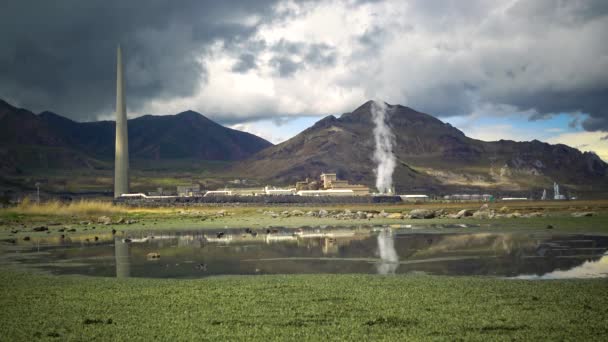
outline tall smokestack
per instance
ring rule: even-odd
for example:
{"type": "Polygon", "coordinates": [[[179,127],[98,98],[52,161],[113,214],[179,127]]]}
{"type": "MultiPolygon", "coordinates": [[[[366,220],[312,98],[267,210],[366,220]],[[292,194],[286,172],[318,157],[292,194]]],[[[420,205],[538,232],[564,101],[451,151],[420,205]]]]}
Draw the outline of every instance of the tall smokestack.
{"type": "Polygon", "coordinates": [[[115,153],[115,168],[114,191],[114,198],[118,197],[125,193],[129,193],[129,182],[128,173],[129,167],[128,136],[126,108],[124,89],[124,81],[121,49],[119,44],[117,51],[117,77],[116,110],[116,130],[115,153]]]}

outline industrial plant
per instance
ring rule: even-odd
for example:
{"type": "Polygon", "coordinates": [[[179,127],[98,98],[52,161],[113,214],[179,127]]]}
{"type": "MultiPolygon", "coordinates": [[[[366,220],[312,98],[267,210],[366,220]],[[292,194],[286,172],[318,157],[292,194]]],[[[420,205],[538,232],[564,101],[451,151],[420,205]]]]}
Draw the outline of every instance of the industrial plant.
{"type": "MultiPolygon", "coordinates": [[[[454,194],[431,198],[428,194],[412,194],[396,195],[392,180],[392,176],[395,166],[392,148],[393,134],[385,123],[390,112],[385,103],[373,102],[372,113],[375,125],[374,133],[376,144],[376,150],[373,158],[377,163],[375,172],[377,177],[376,186],[378,192],[372,193],[367,185],[352,184],[347,180],[338,179],[336,173],[321,173],[318,179],[308,179],[297,181],[294,187],[277,187],[268,185],[264,187],[237,187],[203,191],[200,184],[187,184],[177,186],[176,191],[166,191],[161,188],[147,193],[129,193],[129,153],[125,87],[121,49],[118,45],[117,50],[115,161],[114,186],[114,197],[116,201],[143,200],[151,201],[164,200],[178,200],[208,202],[225,202],[227,197],[237,202],[247,198],[263,198],[274,197],[274,203],[316,201],[320,198],[341,198],[330,201],[335,202],[343,201],[355,203],[374,202],[425,202],[432,199],[447,201],[471,201],[492,202],[496,198],[490,194],[454,194]]],[[[554,183],[554,200],[563,200],[567,197],[560,193],[559,185],[554,183]]],[[[528,200],[528,197],[501,197],[503,201],[528,200]]],[[[247,180],[236,180],[229,182],[233,185],[248,185],[247,180]]],[[[540,200],[547,200],[547,193],[544,189],[540,200]]],[[[254,202],[258,200],[248,200],[254,202]]]]}
{"type": "Polygon", "coordinates": [[[297,182],[294,187],[283,188],[271,186],[267,186],[259,188],[226,188],[218,190],[214,190],[202,191],[200,184],[178,185],[175,192],[166,192],[161,188],[147,194],[139,193],[124,193],[116,197],[129,198],[138,198],[138,197],[150,199],[173,198],[219,197],[222,196],[237,196],[241,197],[258,196],[288,196],[319,197],[358,196],[370,196],[370,190],[368,186],[357,184],[351,184],[346,180],[338,180],[336,173],[322,173],[317,181],[308,179],[297,182]]]}

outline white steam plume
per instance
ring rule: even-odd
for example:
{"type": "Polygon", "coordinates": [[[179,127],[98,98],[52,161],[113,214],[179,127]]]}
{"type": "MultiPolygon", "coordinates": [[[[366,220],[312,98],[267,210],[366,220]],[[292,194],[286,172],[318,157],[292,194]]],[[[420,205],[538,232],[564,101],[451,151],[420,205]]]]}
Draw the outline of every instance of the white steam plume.
{"type": "Polygon", "coordinates": [[[388,110],[387,105],[383,102],[373,101],[371,108],[372,119],[375,125],[373,132],[375,141],[374,161],[378,164],[375,171],[376,175],[376,187],[380,193],[388,193],[392,188],[392,177],[394,169],[396,165],[396,159],[393,153],[393,146],[395,138],[390,128],[387,123],[387,116],[388,110]]]}

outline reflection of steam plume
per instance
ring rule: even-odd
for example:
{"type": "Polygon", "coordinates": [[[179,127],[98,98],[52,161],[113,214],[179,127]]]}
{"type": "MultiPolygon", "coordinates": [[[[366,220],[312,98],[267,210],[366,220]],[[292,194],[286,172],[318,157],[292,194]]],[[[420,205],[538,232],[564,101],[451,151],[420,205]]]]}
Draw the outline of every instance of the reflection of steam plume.
{"type": "Polygon", "coordinates": [[[116,238],[114,243],[115,249],[116,278],[125,278],[130,277],[130,263],[129,248],[129,244],[117,238],[116,238]]]}
{"type": "Polygon", "coordinates": [[[376,187],[380,193],[388,193],[392,187],[392,177],[396,162],[393,152],[394,135],[387,123],[387,109],[386,103],[374,101],[371,107],[372,118],[375,126],[373,131],[376,147],[374,153],[374,160],[377,164],[376,173],[376,187]]]}
{"type": "Polygon", "coordinates": [[[380,274],[394,274],[399,265],[399,259],[395,249],[394,242],[394,236],[390,230],[391,229],[385,229],[380,232],[377,239],[378,243],[378,248],[381,261],[377,266],[378,272],[380,274]]]}

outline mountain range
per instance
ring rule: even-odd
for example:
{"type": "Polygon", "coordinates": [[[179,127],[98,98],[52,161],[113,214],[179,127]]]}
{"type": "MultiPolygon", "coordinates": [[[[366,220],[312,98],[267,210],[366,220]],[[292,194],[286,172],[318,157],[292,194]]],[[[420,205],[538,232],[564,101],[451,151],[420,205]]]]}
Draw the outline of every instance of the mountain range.
{"type": "MultiPolygon", "coordinates": [[[[507,192],[522,192],[551,187],[554,181],[576,191],[606,190],[608,182],[608,165],[593,153],[580,151],[562,144],[552,145],[535,140],[530,142],[517,142],[504,140],[489,142],[472,139],[456,128],[433,117],[404,106],[387,104],[387,121],[395,137],[393,150],[398,162],[393,177],[397,191],[429,191],[433,192],[454,191],[474,191],[482,189],[501,190],[507,192]]],[[[372,101],[368,101],[351,113],[344,113],[339,117],[327,116],[296,136],[280,144],[265,149],[235,166],[236,173],[247,172],[250,176],[289,183],[308,177],[316,177],[322,172],[336,172],[339,178],[373,186],[375,163],[372,159],[375,146],[372,117],[372,101]]]]}
{"type": "MultiPolygon", "coordinates": [[[[54,113],[46,111],[37,115],[27,110],[18,108],[0,100],[0,172],[14,172],[21,168],[66,168],[83,167],[94,168],[104,161],[113,161],[114,155],[115,123],[111,121],[85,122],[76,122],[54,113]]],[[[164,160],[183,159],[217,160],[228,161],[243,159],[271,145],[268,141],[254,135],[222,126],[200,114],[192,111],[186,111],[178,114],[162,116],[145,115],[128,121],[129,151],[132,159],[164,160]]]]}
{"type": "MultiPolygon", "coordinates": [[[[372,102],[368,101],[352,112],[337,116],[329,115],[294,137],[276,146],[257,136],[225,127],[196,112],[188,111],[174,115],[158,116],[148,115],[129,120],[129,148],[131,159],[167,161],[187,159],[230,161],[229,167],[221,172],[223,176],[252,179],[276,185],[287,185],[306,178],[317,178],[321,172],[336,172],[339,178],[373,187],[375,183],[374,140],[372,114],[372,102]]],[[[434,117],[404,106],[387,104],[387,123],[395,137],[393,149],[397,162],[393,177],[397,192],[446,192],[497,191],[505,193],[524,193],[550,187],[556,181],[573,193],[594,192],[606,192],[608,185],[608,165],[593,153],[580,151],[562,144],[552,145],[535,140],[528,142],[517,142],[506,140],[489,142],[472,139],[456,128],[434,117]]],[[[51,112],[33,113],[25,109],[20,109],[0,100],[0,175],[13,174],[30,169],[64,169],[73,168],[106,169],[110,172],[113,159],[115,126],[113,121],[76,122],[51,112]]]]}

